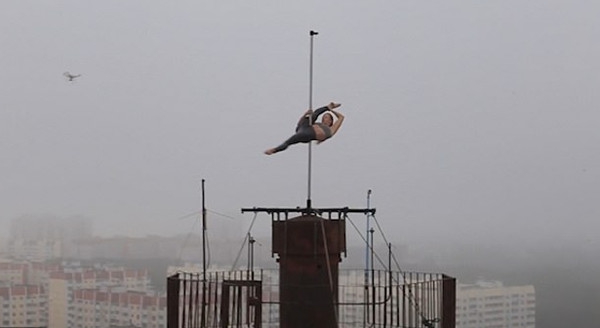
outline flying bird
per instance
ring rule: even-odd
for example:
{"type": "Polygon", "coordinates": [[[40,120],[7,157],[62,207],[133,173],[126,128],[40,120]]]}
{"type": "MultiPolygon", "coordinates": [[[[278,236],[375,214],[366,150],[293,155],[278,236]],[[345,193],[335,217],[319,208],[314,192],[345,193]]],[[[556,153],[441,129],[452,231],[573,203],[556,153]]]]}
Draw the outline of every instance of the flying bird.
{"type": "Polygon", "coordinates": [[[63,74],[68,80],[70,82],[75,81],[73,80],[81,76],[81,74],[72,74],[68,72],[64,72],[63,74]]]}

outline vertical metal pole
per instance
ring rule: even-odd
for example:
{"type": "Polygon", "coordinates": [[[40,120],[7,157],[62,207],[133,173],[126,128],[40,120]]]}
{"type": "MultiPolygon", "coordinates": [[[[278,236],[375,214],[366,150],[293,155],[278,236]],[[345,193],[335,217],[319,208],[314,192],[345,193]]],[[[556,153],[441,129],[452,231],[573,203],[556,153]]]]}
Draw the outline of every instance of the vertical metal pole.
{"type": "MultiPolygon", "coordinates": [[[[393,309],[393,301],[392,270],[391,268],[392,264],[392,244],[388,242],[388,282],[389,288],[390,310],[390,326],[394,325],[393,324],[393,315],[392,317],[393,309]]],[[[386,326],[385,319],[384,320],[384,327],[386,326]]]]}
{"type": "MultiPolygon", "coordinates": [[[[367,211],[366,235],[365,233],[366,238],[365,261],[364,281],[365,289],[365,302],[367,311],[368,311],[369,296],[368,292],[369,280],[370,260],[369,262],[370,246],[369,238],[370,222],[370,215],[367,211]]],[[[367,193],[367,209],[370,209],[370,200],[371,192],[370,188],[367,193]]],[[[364,316],[363,327],[366,327],[366,321],[367,313],[364,316]]]]}
{"type": "Polygon", "coordinates": [[[251,256],[252,258],[251,251],[252,253],[251,247],[252,247],[251,243],[252,241],[252,237],[249,232],[248,234],[247,251],[247,262],[246,279],[249,280],[250,280],[250,275],[252,263],[251,264],[252,261],[251,256]]]}
{"type": "MultiPolygon", "coordinates": [[[[314,36],[319,34],[317,32],[312,30],[309,32],[310,38],[310,48],[309,71],[309,109],[312,110],[313,108],[312,100],[313,94],[313,43],[314,36]]],[[[311,188],[312,154],[312,142],[309,142],[308,149],[308,182],[307,205],[307,211],[310,212],[312,207],[311,200],[311,188]]],[[[309,124],[312,125],[312,114],[309,118],[309,124]]]]}
{"type": "Polygon", "coordinates": [[[374,270],[373,262],[374,256],[374,250],[372,246],[373,245],[374,237],[374,231],[376,231],[372,228],[369,230],[371,237],[370,243],[371,247],[371,277],[372,293],[371,298],[372,296],[372,322],[376,322],[376,312],[375,314],[376,308],[375,282],[374,275],[375,277],[374,270]]]}
{"type": "Polygon", "coordinates": [[[247,275],[247,279],[253,279],[254,274],[253,274],[254,254],[254,246],[255,240],[249,233],[248,236],[248,266],[247,271],[248,269],[247,275]]]}
{"type": "MultiPolygon", "coordinates": [[[[366,246],[365,255],[365,281],[368,282],[368,279],[370,267],[370,262],[369,258],[370,250],[371,246],[369,242],[370,222],[370,214],[371,213],[367,212],[366,229],[367,242],[366,246]]],[[[372,191],[370,188],[367,193],[367,209],[370,209],[370,199],[372,191]]]]}
{"type": "Polygon", "coordinates": [[[203,265],[202,288],[202,295],[201,316],[201,320],[200,327],[206,327],[205,315],[206,301],[206,218],[205,195],[205,179],[202,179],[202,239],[203,265]]]}

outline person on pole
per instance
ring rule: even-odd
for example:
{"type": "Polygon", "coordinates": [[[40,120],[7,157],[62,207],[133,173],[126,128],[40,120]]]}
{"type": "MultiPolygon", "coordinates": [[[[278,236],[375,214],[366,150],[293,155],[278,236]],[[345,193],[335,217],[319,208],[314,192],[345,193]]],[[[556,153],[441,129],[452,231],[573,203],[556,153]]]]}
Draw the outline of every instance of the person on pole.
{"type": "Polygon", "coordinates": [[[296,133],[280,145],[274,148],[270,148],[263,153],[270,155],[285,150],[291,145],[298,143],[307,143],[316,140],[319,144],[335,135],[341,126],[344,119],[344,115],[333,109],[340,107],[341,104],[332,102],[325,106],[321,107],[314,111],[309,109],[300,119],[296,128],[296,133]],[[317,122],[317,118],[322,114],[323,114],[321,122],[317,122]],[[331,113],[335,115],[337,119],[335,119],[331,113]]]}

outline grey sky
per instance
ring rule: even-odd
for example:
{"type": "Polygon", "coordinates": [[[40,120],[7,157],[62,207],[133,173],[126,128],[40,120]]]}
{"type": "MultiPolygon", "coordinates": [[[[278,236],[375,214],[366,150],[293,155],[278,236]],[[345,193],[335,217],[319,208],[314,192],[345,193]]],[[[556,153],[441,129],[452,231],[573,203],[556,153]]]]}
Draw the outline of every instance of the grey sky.
{"type": "MultiPolygon", "coordinates": [[[[338,100],[347,119],[336,137],[313,148],[313,205],[366,207],[366,190],[373,189],[372,203],[389,239],[403,241],[438,238],[451,241],[500,243],[510,239],[512,244],[556,240],[598,243],[600,179],[600,91],[600,36],[599,5],[588,1],[308,1],[293,3],[276,1],[0,1],[0,218],[6,221],[24,214],[83,215],[94,219],[99,234],[169,234],[190,232],[192,220],[177,218],[200,209],[200,180],[206,178],[208,208],[236,218],[213,217],[214,227],[243,233],[253,216],[238,213],[243,206],[304,206],[307,194],[307,145],[295,146],[268,158],[262,152],[290,136],[298,117],[308,106],[309,29],[316,30],[314,62],[314,107],[338,100]],[[71,84],[61,74],[66,71],[84,75],[71,84]]],[[[266,216],[257,227],[257,234],[267,234],[266,216]]]]}

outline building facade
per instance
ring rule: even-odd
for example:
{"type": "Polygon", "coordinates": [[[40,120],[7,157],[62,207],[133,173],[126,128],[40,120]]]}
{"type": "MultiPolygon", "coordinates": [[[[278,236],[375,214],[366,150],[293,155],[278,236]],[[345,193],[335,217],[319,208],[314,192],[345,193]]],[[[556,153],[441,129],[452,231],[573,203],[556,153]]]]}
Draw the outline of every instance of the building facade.
{"type": "MultiPolygon", "coordinates": [[[[48,286],[48,303],[49,313],[48,322],[50,328],[76,327],[78,321],[77,317],[82,313],[75,313],[76,309],[72,306],[74,303],[76,295],[82,295],[80,290],[89,290],[93,291],[108,290],[115,288],[126,291],[143,292],[151,291],[149,274],[143,270],[129,270],[120,268],[100,269],[80,269],[72,268],[69,270],[60,271],[51,273],[48,286]]],[[[92,304],[88,302],[80,305],[77,311],[83,306],[92,304]]]]}
{"type": "Polygon", "coordinates": [[[526,328],[535,328],[535,316],[536,302],[534,286],[530,285],[522,286],[504,286],[499,282],[479,282],[475,284],[459,284],[457,287],[456,306],[457,304],[456,317],[456,328],[511,328],[515,327],[526,328]]]}
{"type": "Polygon", "coordinates": [[[137,327],[158,328],[162,328],[166,326],[166,297],[150,293],[125,291],[121,288],[115,289],[83,289],[77,290],[73,293],[72,308],[69,320],[71,327],[76,328],[117,327],[128,327],[133,326],[137,327]]]}
{"type": "Polygon", "coordinates": [[[42,286],[28,285],[13,285],[0,287],[0,326],[5,327],[42,327],[47,326],[47,295],[42,286]]]}

